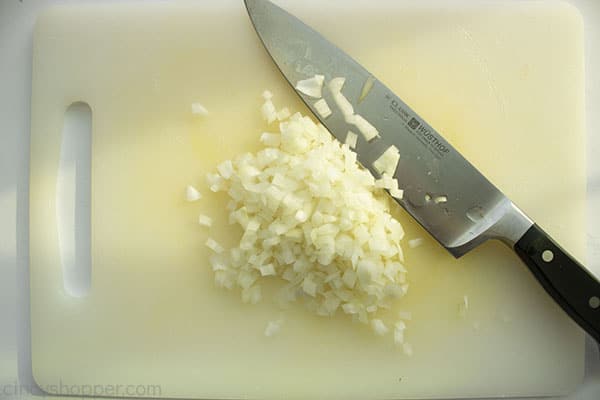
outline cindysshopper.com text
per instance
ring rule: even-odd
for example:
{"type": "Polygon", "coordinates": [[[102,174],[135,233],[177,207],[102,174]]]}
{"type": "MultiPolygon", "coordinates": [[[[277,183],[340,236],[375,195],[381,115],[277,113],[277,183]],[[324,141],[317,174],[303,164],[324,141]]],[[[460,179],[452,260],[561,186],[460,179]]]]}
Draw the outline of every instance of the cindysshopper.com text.
{"type": "Polygon", "coordinates": [[[162,393],[162,389],[161,385],[151,384],[72,384],[60,381],[58,383],[39,386],[39,388],[32,388],[16,382],[11,384],[0,385],[0,398],[10,398],[24,396],[31,393],[35,393],[41,389],[43,392],[55,395],[56,394],[72,396],[103,396],[108,397],[112,396],[117,397],[147,397],[154,398],[161,397],[162,393]]]}

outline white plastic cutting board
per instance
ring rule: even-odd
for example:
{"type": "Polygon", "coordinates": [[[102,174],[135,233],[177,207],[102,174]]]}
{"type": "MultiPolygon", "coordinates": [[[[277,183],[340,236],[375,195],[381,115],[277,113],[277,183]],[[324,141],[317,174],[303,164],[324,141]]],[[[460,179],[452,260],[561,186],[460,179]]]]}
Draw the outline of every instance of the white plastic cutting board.
{"type": "MultiPolygon", "coordinates": [[[[227,244],[239,233],[226,223],[223,198],[207,194],[194,206],[183,202],[183,187],[192,182],[203,188],[203,175],[220,160],[258,148],[258,134],[265,128],[258,114],[262,89],[271,88],[278,104],[304,110],[267,56],[251,28],[241,1],[54,7],[39,17],[34,40],[31,158],[31,308],[33,373],[42,390],[69,395],[69,385],[159,385],[162,398],[361,398],[476,397],[561,394],[571,391],[583,378],[584,335],[547,296],[513,254],[499,243],[488,243],[458,261],[452,258],[402,212],[398,213],[409,238],[426,237],[424,246],[405,252],[412,289],[397,308],[414,313],[406,335],[415,348],[413,358],[404,357],[387,338],[377,338],[368,329],[341,316],[331,319],[314,317],[300,307],[286,311],[282,333],[269,339],[262,335],[266,322],[280,317],[278,309],[269,302],[254,306],[240,304],[239,294],[216,289],[207,265],[206,232],[195,224],[198,212],[214,215],[219,224],[210,235],[227,244]],[[92,288],[86,297],[74,298],[64,290],[56,227],[56,185],[64,110],[75,101],[86,101],[93,111],[92,164],[92,288]],[[211,111],[207,118],[193,117],[189,106],[198,100],[211,111]],[[458,305],[466,293],[471,304],[466,319],[458,318],[458,305]]],[[[388,2],[332,1],[322,4],[316,1],[281,3],[354,56],[439,130],[490,178],[577,257],[584,253],[584,209],[583,52],[582,21],[577,11],[563,3],[487,3],[484,7],[420,8],[388,2]]]]}

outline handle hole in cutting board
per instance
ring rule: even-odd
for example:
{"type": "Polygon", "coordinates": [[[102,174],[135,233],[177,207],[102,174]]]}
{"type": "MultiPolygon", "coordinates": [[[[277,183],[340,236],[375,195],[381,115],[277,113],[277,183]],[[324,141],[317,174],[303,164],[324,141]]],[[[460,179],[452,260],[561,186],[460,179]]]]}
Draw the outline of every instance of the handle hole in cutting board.
{"type": "Polygon", "coordinates": [[[64,288],[69,295],[76,297],[83,297],[89,292],[91,285],[91,159],[92,127],[92,114],[90,106],[83,102],[75,102],[68,107],[64,116],[58,173],[56,187],[56,209],[59,251],[62,267],[64,288]]]}

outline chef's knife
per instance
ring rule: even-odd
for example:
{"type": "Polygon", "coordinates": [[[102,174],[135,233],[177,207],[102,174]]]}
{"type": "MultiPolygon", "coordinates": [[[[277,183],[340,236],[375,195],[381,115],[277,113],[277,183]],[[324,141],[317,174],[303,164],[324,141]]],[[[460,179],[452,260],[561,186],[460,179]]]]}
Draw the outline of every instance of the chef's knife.
{"type": "MultiPolygon", "coordinates": [[[[348,55],[300,20],[267,0],[244,0],[254,27],[266,49],[292,87],[300,80],[312,77],[316,74],[324,75],[326,82],[335,77],[344,77],[343,95],[351,102],[355,112],[371,123],[379,131],[379,137],[369,142],[360,137],[356,148],[358,161],[378,179],[379,175],[373,164],[391,144],[401,151],[400,161],[394,175],[405,196],[397,202],[411,215],[444,247],[455,257],[459,257],[489,239],[501,240],[515,251],[554,300],[586,331],[600,343],[600,282],[553,240],[457,151],[442,136],[396,95],[348,55]],[[444,203],[433,201],[437,198],[444,198],[444,203]]],[[[321,122],[339,141],[344,142],[349,129],[357,129],[347,123],[340,111],[323,119],[314,107],[316,99],[296,91],[321,122]]],[[[335,109],[335,103],[330,92],[323,89],[323,98],[335,109]]]]}

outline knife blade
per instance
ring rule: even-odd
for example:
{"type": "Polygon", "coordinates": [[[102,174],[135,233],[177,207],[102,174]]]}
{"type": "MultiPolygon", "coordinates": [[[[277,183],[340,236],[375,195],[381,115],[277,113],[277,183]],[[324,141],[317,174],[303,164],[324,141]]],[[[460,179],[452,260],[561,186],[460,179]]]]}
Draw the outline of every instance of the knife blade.
{"type": "MultiPolygon", "coordinates": [[[[297,82],[319,74],[325,76],[325,83],[336,77],[344,77],[343,95],[351,102],[355,113],[369,121],[378,131],[378,137],[368,142],[360,136],[356,148],[358,161],[376,177],[381,177],[372,164],[392,145],[400,150],[400,160],[393,177],[404,192],[403,198],[395,200],[445,248],[455,257],[459,257],[489,239],[501,240],[515,251],[554,300],[585,330],[600,343],[600,282],[588,270],[565,251],[467,160],[440,134],[403,101],[350,56],[294,16],[267,0],[245,0],[246,7],[254,28],[267,51],[281,72],[307,106],[319,120],[339,141],[344,142],[349,129],[355,129],[339,111],[324,119],[315,107],[316,99],[306,95],[295,88],[297,82]]],[[[335,103],[331,91],[324,89],[322,98],[335,109],[335,103]]]]}

